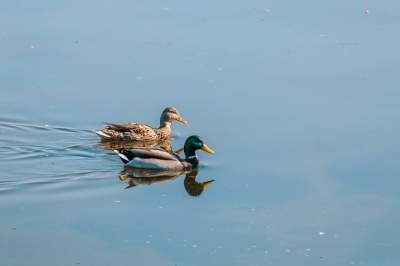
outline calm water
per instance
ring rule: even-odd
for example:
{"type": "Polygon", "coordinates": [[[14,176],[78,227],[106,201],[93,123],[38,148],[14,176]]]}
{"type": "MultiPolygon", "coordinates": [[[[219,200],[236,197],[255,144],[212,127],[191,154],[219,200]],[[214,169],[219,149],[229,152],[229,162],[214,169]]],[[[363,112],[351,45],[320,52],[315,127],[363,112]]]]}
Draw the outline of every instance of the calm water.
{"type": "Polygon", "coordinates": [[[13,266],[32,265],[310,265],[399,265],[400,175],[398,160],[400,155],[399,54],[399,1],[275,1],[203,1],[197,2],[169,1],[22,1],[0,2],[0,249],[1,265],[13,266]],[[202,164],[197,181],[217,180],[197,197],[192,197],[184,189],[184,175],[163,184],[143,185],[124,190],[127,184],[119,179],[123,166],[115,154],[99,146],[99,139],[90,131],[102,127],[103,122],[143,121],[156,126],[162,109],[170,105],[176,105],[190,126],[175,125],[174,147],[179,149],[188,135],[198,134],[217,152],[214,156],[199,152],[202,164]]]}

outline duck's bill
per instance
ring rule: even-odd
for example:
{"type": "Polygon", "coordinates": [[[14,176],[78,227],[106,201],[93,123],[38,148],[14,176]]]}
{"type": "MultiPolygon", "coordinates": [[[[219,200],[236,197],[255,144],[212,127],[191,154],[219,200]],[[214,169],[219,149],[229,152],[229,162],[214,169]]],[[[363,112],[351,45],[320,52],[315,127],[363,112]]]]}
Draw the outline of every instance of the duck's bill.
{"type": "Polygon", "coordinates": [[[205,189],[215,181],[216,180],[211,179],[213,180],[209,180],[202,183],[203,188],[205,189]]]}
{"type": "Polygon", "coordinates": [[[206,152],[210,154],[214,154],[216,152],[210,148],[205,144],[204,143],[201,149],[206,152]]]}
{"type": "Polygon", "coordinates": [[[183,124],[187,125],[188,123],[188,121],[184,119],[180,116],[177,118],[177,122],[178,121],[183,124]]]}

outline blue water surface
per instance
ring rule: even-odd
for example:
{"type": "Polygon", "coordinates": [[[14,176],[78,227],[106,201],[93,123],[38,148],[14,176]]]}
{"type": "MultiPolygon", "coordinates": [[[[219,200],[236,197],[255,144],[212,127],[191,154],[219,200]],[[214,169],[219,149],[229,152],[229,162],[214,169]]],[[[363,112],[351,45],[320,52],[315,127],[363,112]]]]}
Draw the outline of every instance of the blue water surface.
{"type": "Polygon", "coordinates": [[[76,1],[19,1],[0,2],[0,249],[1,265],[11,266],[118,265],[336,265],[395,266],[400,264],[399,214],[400,98],[398,75],[400,68],[399,1],[392,1],[225,1],[76,1]],[[157,127],[162,108],[173,105],[177,107],[190,125],[174,124],[174,148],[180,148],[188,135],[199,134],[216,152],[215,156],[199,152],[202,165],[197,180],[216,179],[199,197],[192,197],[185,191],[183,175],[164,184],[144,185],[128,189],[118,177],[123,169],[121,162],[112,151],[102,148],[92,130],[101,128],[104,122],[142,121],[157,127]]]}

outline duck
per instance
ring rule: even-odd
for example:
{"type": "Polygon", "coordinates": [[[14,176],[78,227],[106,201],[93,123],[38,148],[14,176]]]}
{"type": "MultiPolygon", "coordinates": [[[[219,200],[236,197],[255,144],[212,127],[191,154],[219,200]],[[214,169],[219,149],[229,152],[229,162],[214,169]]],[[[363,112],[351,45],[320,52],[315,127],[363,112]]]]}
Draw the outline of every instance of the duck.
{"type": "Polygon", "coordinates": [[[185,174],[184,187],[187,193],[191,196],[195,197],[200,196],[205,189],[210,185],[216,181],[214,179],[210,179],[199,183],[196,179],[198,175],[198,169],[194,169],[190,171],[152,170],[129,167],[125,165],[119,176],[118,176],[120,180],[127,183],[126,189],[136,187],[142,185],[148,185],[161,184],[169,182],[176,179],[179,176],[185,174]]]}
{"type": "Polygon", "coordinates": [[[166,151],[158,149],[127,149],[123,148],[118,150],[113,151],[118,154],[123,163],[131,167],[153,170],[162,170],[185,171],[189,171],[197,168],[199,164],[199,160],[195,152],[200,149],[210,154],[214,154],[216,152],[208,147],[199,136],[193,135],[186,139],[183,150],[184,150],[185,158],[181,158],[176,154],[172,154],[166,151]]]}
{"type": "Polygon", "coordinates": [[[132,141],[157,141],[164,140],[172,138],[172,127],[171,129],[172,122],[177,121],[183,124],[187,125],[188,123],[180,114],[176,108],[177,107],[168,107],[163,110],[160,119],[160,124],[159,128],[153,128],[145,124],[132,122],[120,124],[112,123],[106,123],[106,127],[104,129],[94,132],[103,140],[109,140],[132,141]]]}

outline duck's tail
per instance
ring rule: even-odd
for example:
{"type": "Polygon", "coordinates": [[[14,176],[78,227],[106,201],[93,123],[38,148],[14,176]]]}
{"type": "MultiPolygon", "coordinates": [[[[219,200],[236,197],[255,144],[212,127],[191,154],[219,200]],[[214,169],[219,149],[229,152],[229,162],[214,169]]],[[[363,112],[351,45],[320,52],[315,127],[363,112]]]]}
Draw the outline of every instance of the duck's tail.
{"type": "Polygon", "coordinates": [[[122,162],[126,164],[127,163],[132,160],[135,156],[134,156],[133,152],[130,151],[126,149],[123,148],[118,150],[113,150],[120,158],[122,161],[122,162]]]}
{"type": "Polygon", "coordinates": [[[111,136],[107,134],[100,130],[98,131],[94,131],[94,133],[103,138],[107,139],[111,138],[111,136]]]}

